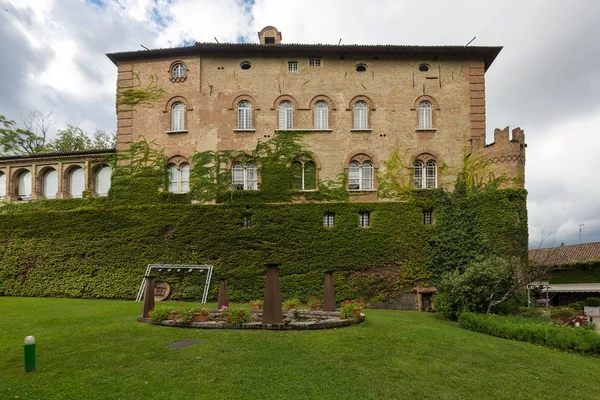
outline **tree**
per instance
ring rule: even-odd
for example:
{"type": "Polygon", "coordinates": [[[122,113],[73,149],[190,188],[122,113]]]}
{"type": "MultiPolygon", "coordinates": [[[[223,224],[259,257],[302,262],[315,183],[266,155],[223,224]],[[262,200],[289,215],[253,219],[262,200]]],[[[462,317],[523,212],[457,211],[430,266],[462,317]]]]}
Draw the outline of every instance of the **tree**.
{"type": "Polygon", "coordinates": [[[495,307],[512,298],[526,287],[527,283],[546,279],[552,267],[525,262],[516,257],[506,258],[491,256],[482,261],[469,264],[463,271],[457,270],[444,274],[437,287],[438,291],[435,301],[436,308],[445,316],[452,319],[456,319],[460,313],[465,311],[490,313],[495,307]]]}
{"type": "Polygon", "coordinates": [[[34,154],[44,152],[45,146],[45,140],[44,136],[40,136],[29,129],[25,128],[25,129],[17,127],[15,121],[7,119],[4,115],[0,115],[0,152],[4,155],[34,154]]]}
{"type": "Polygon", "coordinates": [[[49,152],[74,152],[87,150],[92,148],[92,141],[82,129],[73,125],[68,124],[66,129],[58,131],[56,139],[50,141],[46,147],[49,152]]]}
{"type": "Polygon", "coordinates": [[[115,148],[116,142],[116,132],[107,132],[103,130],[96,129],[93,136],[93,143],[92,145],[93,149],[110,149],[115,148]]]}

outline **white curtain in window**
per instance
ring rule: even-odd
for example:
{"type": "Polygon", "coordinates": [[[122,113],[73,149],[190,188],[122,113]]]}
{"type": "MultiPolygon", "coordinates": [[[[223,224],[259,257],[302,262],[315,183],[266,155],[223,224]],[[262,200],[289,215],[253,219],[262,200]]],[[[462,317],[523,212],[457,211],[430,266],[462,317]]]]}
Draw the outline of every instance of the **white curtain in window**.
{"type": "Polygon", "coordinates": [[[315,129],[328,129],[328,104],[324,101],[318,101],[315,105],[315,129]]]}
{"type": "Polygon", "coordinates": [[[432,122],[431,105],[428,101],[424,101],[419,104],[418,113],[419,111],[419,129],[432,129],[432,122]]]}
{"type": "Polygon", "coordinates": [[[180,166],[181,178],[181,188],[180,188],[182,193],[186,193],[189,192],[189,184],[190,168],[189,164],[183,164],[180,166]]]}
{"type": "Polygon", "coordinates": [[[111,185],[111,179],[112,171],[111,167],[107,166],[103,166],[97,170],[95,176],[95,191],[97,196],[103,196],[101,197],[107,196],[111,185]]]}
{"type": "Polygon", "coordinates": [[[84,172],[83,168],[79,167],[71,170],[69,174],[69,194],[74,198],[81,198],[82,194],[85,189],[84,178],[84,172]]]}
{"type": "Polygon", "coordinates": [[[6,176],[4,173],[0,173],[0,200],[2,200],[6,195],[6,176]]]}
{"type": "Polygon", "coordinates": [[[56,199],[56,194],[58,190],[58,172],[53,169],[45,171],[42,177],[42,194],[45,199],[56,199]]]}
{"type": "Polygon", "coordinates": [[[17,195],[24,200],[28,200],[32,190],[32,174],[28,171],[24,171],[19,174],[17,182],[18,187],[17,188],[17,195]]]}
{"type": "Polygon", "coordinates": [[[252,129],[252,105],[247,101],[243,101],[238,104],[238,129],[252,129]]]}
{"type": "Polygon", "coordinates": [[[248,190],[257,190],[257,181],[258,183],[257,175],[257,171],[256,166],[252,163],[248,163],[246,166],[246,185],[245,189],[248,190]]]}
{"type": "Polygon", "coordinates": [[[282,101],[279,106],[279,129],[285,130],[288,129],[293,129],[293,108],[291,102],[287,101],[282,101]]]}
{"type": "Polygon", "coordinates": [[[354,161],[353,161],[349,163],[348,174],[348,186],[349,190],[359,190],[360,188],[360,170],[358,162],[354,161]]]}
{"type": "Polygon", "coordinates": [[[354,129],[363,130],[368,129],[367,118],[367,107],[366,103],[362,101],[357,101],[354,106],[354,129]]]}
{"type": "Polygon", "coordinates": [[[177,193],[179,190],[178,191],[179,185],[179,172],[178,167],[172,164],[168,166],[169,176],[169,184],[168,191],[173,193],[177,193]]]}
{"type": "Polygon", "coordinates": [[[427,162],[426,167],[425,175],[426,177],[426,183],[425,187],[428,188],[435,188],[436,186],[436,163],[432,160],[431,160],[427,162]]]}
{"type": "Polygon", "coordinates": [[[365,161],[362,166],[361,169],[361,173],[362,177],[361,182],[361,189],[364,190],[369,190],[373,189],[373,167],[371,162],[369,161],[365,161]]]}
{"type": "Polygon", "coordinates": [[[423,188],[423,164],[420,160],[416,160],[414,163],[414,187],[417,188],[423,188]]]}
{"type": "Polygon", "coordinates": [[[244,169],[241,163],[235,163],[232,167],[232,177],[233,189],[236,190],[243,190],[244,188],[244,169]]]}
{"type": "Polygon", "coordinates": [[[175,103],[172,108],[172,124],[171,131],[183,131],[185,128],[184,124],[185,118],[185,107],[183,103],[175,103]]]}

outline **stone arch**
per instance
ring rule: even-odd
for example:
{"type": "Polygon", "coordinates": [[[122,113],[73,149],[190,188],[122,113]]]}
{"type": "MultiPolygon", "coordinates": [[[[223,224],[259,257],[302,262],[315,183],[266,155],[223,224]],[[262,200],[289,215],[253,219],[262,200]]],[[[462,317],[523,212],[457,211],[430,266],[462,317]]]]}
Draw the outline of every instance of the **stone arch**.
{"type": "Polygon", "coordinates": [[[361,163],[366,160],[370,160],[373,165],[373,168],[378,169],[380,166],[379,161],[375,154],[369,150],[363,149],[359,149],[350,153],[347,157],[344,163],[344,169],[347,170],[350,162],[355,160],[361,163]]]}

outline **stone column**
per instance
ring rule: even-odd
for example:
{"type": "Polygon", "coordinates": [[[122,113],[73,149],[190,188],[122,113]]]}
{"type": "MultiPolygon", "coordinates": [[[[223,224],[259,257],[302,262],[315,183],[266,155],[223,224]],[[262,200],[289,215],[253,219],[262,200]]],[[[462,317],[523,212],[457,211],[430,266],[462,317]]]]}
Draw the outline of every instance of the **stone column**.
{"type": "Polygon", "coordinates": [[[267,269],[266,274],[266,285],[264,293],[264,302],[262,324],[278,324],[282,322],[282,307],[280,297],[279,264],[269,263],[265,264],[267,269]]]}
{"type": "Polygon", "coordinates": [[[335,311],[336,307],[333,278],[332,275],[333,271],[326,271],[324,281],[324,292],[323,307],[323,311],[335,311]]]}
{"type": "Polygon", "coordinates": [[[154,281],[152,276],[144,276],[145,282],[145,288],[143,302],[143,309],[142,318],[149,318],[149,312],[154,309],[154,281]]]}
{"type": "Polygon", "coordinates": [[[225,278],[221,278],[220,283],[218,301],[218,309],[220,309],[224,306],[228,307],[229,303],[228,302],[227,285],[227,281],[225,278]]]}

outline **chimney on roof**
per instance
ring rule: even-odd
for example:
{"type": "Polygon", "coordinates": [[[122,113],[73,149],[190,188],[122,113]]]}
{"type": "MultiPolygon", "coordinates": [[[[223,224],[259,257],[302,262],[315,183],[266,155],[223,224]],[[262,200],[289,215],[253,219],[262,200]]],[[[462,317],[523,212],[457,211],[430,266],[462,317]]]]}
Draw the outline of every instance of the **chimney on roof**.
{"type": "Polygon", "coordinates": [[[259,41],[261,45],[277,44],[281,44],[282,34],[275,27],[271,26],[267,26],[258,33],[259,41]]]}

